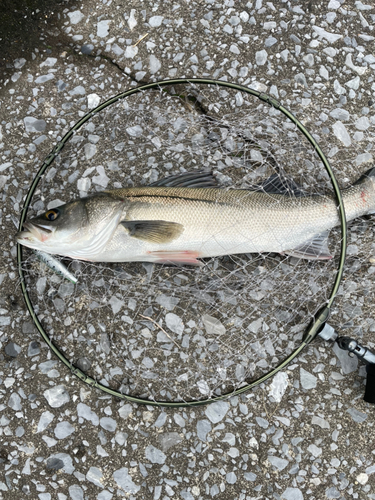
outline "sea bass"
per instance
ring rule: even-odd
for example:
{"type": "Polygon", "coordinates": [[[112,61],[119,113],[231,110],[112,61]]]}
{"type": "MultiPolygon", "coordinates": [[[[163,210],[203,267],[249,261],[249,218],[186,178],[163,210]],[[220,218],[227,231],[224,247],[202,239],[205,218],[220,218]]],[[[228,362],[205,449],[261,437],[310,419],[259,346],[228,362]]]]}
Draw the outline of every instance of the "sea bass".
{"type": "MultiPolygon", "coordinates": [[[[216,179],[208,172],[195,172],[170,177],[146,187],[133,187],[101,192],[52,209],[24,223],[25,230],[16,234],[17,243],[49,253],[89,261],[113,262],[146,261],[150,262],[200,265],[200,258],[246,253],[269,252],[282,253],[308,259],[331,259],[327,244],[328,231],[339,224],[338,208],[334,196],[322,195],[308,195],[291,180],[274,175],[253,189],[227,189],[216,187],[216,179]]],[[[371,168],[353,185],[342,192],[347,221],[363,215],[375,212],[375,168],[371,168]]]]}

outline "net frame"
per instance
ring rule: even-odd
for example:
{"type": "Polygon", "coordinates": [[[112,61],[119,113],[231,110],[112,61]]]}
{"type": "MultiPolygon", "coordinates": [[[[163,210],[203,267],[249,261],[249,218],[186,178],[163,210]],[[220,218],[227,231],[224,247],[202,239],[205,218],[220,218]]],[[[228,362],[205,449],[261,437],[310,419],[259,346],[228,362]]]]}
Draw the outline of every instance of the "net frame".
{"type": "Polygon", "coordinates": [[[33,322],[44,341],[61,362],[82,382],[103,392],[130,402],[147,405],[178,408],[185,407],[201,406],[245,393],[254,387],[266,381],[288,365],[306,346],[312,342],[324,325],[328,317],[342,278],[346,255],[347,237],[347,229],[345,213],[341,192],[337,181],[328,160],[314,138],[294,115],[282,106],[280,102],[264,93],[230,82],[207,79],[195,78],[191,79],[174,79],[155,82],[139,86],[120,93],[101,104],[81,118],[65,135],[56,145],[44,161],[32,182],[26,197],[19,222],[19,232],[22,228],[33,196],[41,179],[65,145],[77,130],[102,110],[122,99],[143,91],[153,89],[159,89],[180,84],[192,84],[213,85],[229,88],[252,95],[281,112],[295,125],[310,143],[323,163],[332,185],[339,215],[341,235],[340,252],[337,269],[333,285],[327,301],[317,313],[305,331],[300,345],[272,370],[244,386],[224,394],[200,400],[190,401],[167,401],[151,400],[122,393],[106,386],[89,376],[71,363],[52,341],[40,321],[29,296],[26,285],[24,272],[22,267],[23,257],[22,245],[17,244],[17,261],[21,290],[33,322]]]}

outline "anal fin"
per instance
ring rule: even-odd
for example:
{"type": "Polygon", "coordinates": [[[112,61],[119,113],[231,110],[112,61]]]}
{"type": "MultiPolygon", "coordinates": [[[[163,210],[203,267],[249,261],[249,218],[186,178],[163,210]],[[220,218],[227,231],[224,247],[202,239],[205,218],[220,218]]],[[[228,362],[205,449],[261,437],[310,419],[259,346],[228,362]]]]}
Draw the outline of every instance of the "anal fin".
{"type": "Polygon", "coordinates": [[[178,265],[184,265],[201,266],[205,265],[201,261],[197,260],[200,256],[200,252],[194,251],[174,251],[151,251],[147,253],[154,263],[166,263],[178,265]]]}
{"type": "Polygon", "coordinates": [[[330,253],[327,242],[329,234],[329,231],[326,231],[307,241],[303,244],[291,250],[285,251],[283,253],[293,257],[306,259],[313,260],[329,260],[333,257],[330,253]]]}

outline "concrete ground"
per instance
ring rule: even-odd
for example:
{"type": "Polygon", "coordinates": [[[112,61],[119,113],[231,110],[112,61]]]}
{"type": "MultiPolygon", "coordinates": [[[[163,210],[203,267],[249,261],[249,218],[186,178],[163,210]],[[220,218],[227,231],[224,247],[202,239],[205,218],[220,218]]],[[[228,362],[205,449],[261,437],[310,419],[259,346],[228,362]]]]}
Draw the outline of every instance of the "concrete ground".
{"type": "MultiPolygon", "coordinates": [[[[87,111],[94,94],[102,101],[136,84],[178,77],[203,77],[230,80],[268,93],[289,107],[302,106],[305,118],[321,110],[321,124],[327,120],[328,139],[335,136],[349,149],[355,145],[354,135],[363,129],[374,142],[375,108],[375,7],[373,3],[350,0],[301,1],[189,0],[173,1],[95,0],[44,2],[20,0],[0,6],[1,71],[0,106],[0,218],[2,230],[0,277],[0,498],[109,500],[113,498],[267,500],[375,499],[374,407],[363,401],[365,367],[328,345],[316,342],[287,369],[277,398],[271,381],[247,394],[205,407],[172,410],[127,403],[87,388],[60,364],[48,373],[45,363],[53,358],[34,329],[19,289],[12,215],[19,218],[23,198],[39,165],[59,139],[65,126],[72,125],[87,111]],[[60,111],[69,104],[69,119],[62,121],[60,111]]],[[[357,328],[362,325],[367,344],[371,346],[375,316],[373,307],[360,292],[354,297],[348,292],[342,299],[335,318],[347,314],[357,328]],[[358,308],[349,314],[347,304],[358,308]]],[[[368,298],[374,293],[370,253],[361,257],[370,263],[363,274],[351,274],[351,289],[362,290],[365,280],[368,298]]],[[[352,240],[351,266],[357,255],[352,240]]]]}

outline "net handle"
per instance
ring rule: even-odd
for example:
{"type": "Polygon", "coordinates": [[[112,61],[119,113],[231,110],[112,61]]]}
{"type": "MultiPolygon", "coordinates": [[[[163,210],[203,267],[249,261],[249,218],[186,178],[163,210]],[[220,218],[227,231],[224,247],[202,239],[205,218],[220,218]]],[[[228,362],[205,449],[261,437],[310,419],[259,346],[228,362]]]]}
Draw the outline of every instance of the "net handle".
{"type": "Polygon", "coordinates": [[[180,84],[203,84],[229,88],[252,95],[283,113],[302,133],[314,148],[324,165],[333,187],[340,219],[341,235],[340,257],[333,286],[326,304],[313,319],[306,331],[301,344],[274,369],[251,383],[226,394],[191,402],[175,402],[148,400],[125,394],[105,386],[74,366],[54,344],[45,331],[34,309],[27,291],[22,266],[22,245],[17,243],[17,262],[21,288],[23,296],[32,319],[42,338],[58,358],[71,370],[72,374],[88,385],[96,388],[110,395],[115,396],[130,402],[147,405],[173,408],[200,406],[226,399],[233,396],[237,396],[246,392],[269,379],[289,364],[315,337],[324,325],[338,290],[342,277],[346,254],[347,238],[347,227],[344,206],[340,189],[328,160],[316,141],[298,119],[275,99],[262,92],[236,84],[224,81],[198,78],[188,79],[183,78],[160,81],[139,86],[119,94],[99,105],[80,119],[65,135],[56,145],[44,161],[32,182],[26,197],[21,213],[19,225],[19,231],[21,231],[27,215],[31,200],[41,178],[74,133],[82,127],[85,123],[102,110],[120,100],[137,93],[152,89],[158,89],[180,84]]]}

